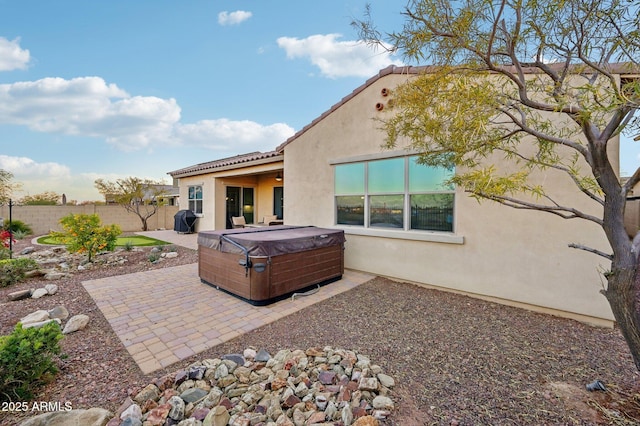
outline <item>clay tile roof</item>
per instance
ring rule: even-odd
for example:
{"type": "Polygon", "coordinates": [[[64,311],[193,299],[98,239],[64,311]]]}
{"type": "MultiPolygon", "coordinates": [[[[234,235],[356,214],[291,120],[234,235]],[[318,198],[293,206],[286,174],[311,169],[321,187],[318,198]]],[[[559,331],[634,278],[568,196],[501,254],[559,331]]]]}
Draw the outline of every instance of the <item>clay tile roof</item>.
{"type": "Polygon", "coordinates": [[[278,161],[281,159],[272,157],[279,157],[283,154],[277,151],[261,152],[253,152],[234,156],[198,164],[167,173],[173,177],[179,177],[183,176],[196,175],[211,171],[215,171],[215,169],[230,168],[235,168],[232,166],[243,167],[249,163],[273,158],[273,161],[278,161]]]}
{"type": "MultiPolygon", "coordinates": [[[[402,66],[390,65],[380,71],[339,101],[322,114],[285,141],[275,149],[281,153],[288,144],[292,142],[329,115],[377,81],[386,76],[392,74],[397,74],[414,75],[431,72],[439,67],[431,65],[415,66],[402,66]]],[[[610,65],[610,70],[615,74],[636,74],[640,72],[638,65],[627,63],[621,64],[615,63],[610,65]]],[[[523,72],[528,74],[531,73],[542,73],[541,70],[535,67],[524,67],[523,72]]],[[[561,70],[564,65],[563,63],[549,64],[549,68],[561,70]]]]}

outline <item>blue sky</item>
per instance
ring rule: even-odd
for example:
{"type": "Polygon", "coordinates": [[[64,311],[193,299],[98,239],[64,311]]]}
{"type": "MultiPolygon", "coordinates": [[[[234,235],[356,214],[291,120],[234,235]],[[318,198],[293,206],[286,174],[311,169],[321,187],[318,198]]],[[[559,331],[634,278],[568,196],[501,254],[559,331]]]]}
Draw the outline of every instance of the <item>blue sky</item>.
{"type": "MultiPolygon", "coordinates": [[[[171,182],[167,172],[198,163],[243,153],[273,149],[383,68],[401,60],[357,44],[357,35],[349,23],[355,18],[363,18],[365,3],[372,3],[374,20],[384,31],[400,30],[403,21],[400,12],[403,2],[361,0],[289,1],[118,0],[100,1],[72,0],[0,0],[0,169],[10,170],[23,187],[14,198],[51,190],[66,195],[69,200],[101,200],[92,183],[98,178],[112,180],[133,175],[171,182]]],[[[635,143],[621,154],[622,170],[629,173],[640,164],[640,144],[635,143]]]]}

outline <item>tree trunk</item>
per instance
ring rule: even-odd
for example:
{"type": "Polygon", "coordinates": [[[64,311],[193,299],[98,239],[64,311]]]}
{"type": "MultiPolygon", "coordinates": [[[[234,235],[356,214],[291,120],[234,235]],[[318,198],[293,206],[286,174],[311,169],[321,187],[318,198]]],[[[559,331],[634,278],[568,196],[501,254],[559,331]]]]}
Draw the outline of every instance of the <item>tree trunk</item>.
{"type": "Polygon", "coordinates": [[[141,216],[142,226],[142,231],[147,231],[148,229],[147,218],[145,218],[141,216]]]}
{"type": "Polygon", "coordinates": [[[614,262],[619,264],[613,268],[608,278],[608,288],[602,292],[608,300],[618,326],[630,350],[634,362],[639,372],[640,370],[640,312],[638,308],[638,304],[640,297],[640,277],[638,273],[638,257],[630,253],[630,256],[624,256],[623,262],[614,262]]]}

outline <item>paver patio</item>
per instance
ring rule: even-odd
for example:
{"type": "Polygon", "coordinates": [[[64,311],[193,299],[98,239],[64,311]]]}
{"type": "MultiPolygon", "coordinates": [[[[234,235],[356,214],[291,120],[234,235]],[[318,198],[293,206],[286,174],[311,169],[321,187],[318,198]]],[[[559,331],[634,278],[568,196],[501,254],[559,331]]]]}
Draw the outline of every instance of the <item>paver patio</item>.
{"type": "Polygon", "coordinates": [[[349,290],[373,278],[370,274],[346,270],[342,279],[322,287],[317,293],[304,297],[288,298],[267,306],[255,306],[200,282],[197,264],[178,266],[82,282],[84,286],[144,374],[150,373],[281,318],[320,301],[349,290]]]}

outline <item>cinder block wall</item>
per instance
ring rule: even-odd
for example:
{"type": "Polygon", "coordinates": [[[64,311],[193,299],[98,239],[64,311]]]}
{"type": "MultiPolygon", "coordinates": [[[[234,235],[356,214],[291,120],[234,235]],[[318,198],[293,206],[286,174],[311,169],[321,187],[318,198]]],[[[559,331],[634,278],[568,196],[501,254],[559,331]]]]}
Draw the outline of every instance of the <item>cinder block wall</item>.
{"type": "MultiPolygon", "coordinates": [[[[142,223],[137,215],[127,212],[123,207],[115,205],[87,205],[73,206],[67,205],[65,206],[14,206],[12,210],[12,219],[21,221],[29,225],[33,230],[36,236],[48,234],[51,230],[62,231],[59,221],[62,217],[71,214],[98,214],[104,225],[118,224],[124,232],[142,231],[142,223]]],[[[179,210],[179,206],[161,206],[156,214],[148,219],[148,230],[165,229],[173,229],[175,213],[179,210]]],[[[9,207],[3,204],[0,208],[0,216],[4,219],[9,218],[9,207]]]]}

